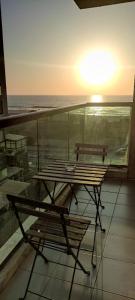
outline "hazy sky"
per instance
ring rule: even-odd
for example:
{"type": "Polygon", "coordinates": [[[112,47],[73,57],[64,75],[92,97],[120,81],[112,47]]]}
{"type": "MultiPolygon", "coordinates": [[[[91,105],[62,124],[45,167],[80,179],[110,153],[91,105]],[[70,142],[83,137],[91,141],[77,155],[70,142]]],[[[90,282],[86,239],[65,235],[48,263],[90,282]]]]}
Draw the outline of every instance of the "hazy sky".
{"type": "Polygon", "coordinates": [[[40,94],[44,95],[49,94],[58,94],[62,95],[67,94],[89,94],[93,93],[114,94],[132,94],[135,68],[135,2],[91,9],[83,10],[79,10],[73,0],[1,0],[3,25],[4,43],[8,94],[40,94]],[[80,79],[76,65],[86,54],[94,48],[99,49],[106,49],[112,53],[118,62],[119,67],[117,76],[110,84],[102,88],[92,88],[92,86],[85,85],[80,79]]]}

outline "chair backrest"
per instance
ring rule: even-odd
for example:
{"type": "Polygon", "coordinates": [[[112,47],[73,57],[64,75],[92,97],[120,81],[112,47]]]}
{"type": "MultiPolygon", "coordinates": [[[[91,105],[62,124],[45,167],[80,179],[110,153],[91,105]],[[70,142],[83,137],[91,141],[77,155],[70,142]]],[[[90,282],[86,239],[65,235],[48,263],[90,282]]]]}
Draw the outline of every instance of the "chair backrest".
{"type": "Polygon", "coordinates": [[[106,145],[89,144],[78,143],[75,144],[76,161],[80,160],[79,159],[79,155],[81,154],[94,155],[98,155],[102,157],[102,160],[103,164],[106,156],[107,156],[108,146],[106,145]]]}
{"type": "Polygon", "coordinates": [[[25,231],[20,217],[20,213],[22,213],[27,214],[27,215],[36,217],[35,220],[39,218],[42,219],[43,219],[48,222],[52,222],[58,224],[62,224],[63,226],[63,221],[65,226],[68,225],[70,221],[64,217],[69,214],[68,208],[63,207],[52,204],[44,203],[46,202],[41,202],[26,198],[23,196],[13,195],[9,195],[8,193],[7,197],[8,199],[11,203],[14,210],[16,216],[18,220],[20,228],[22,232],[23,236],[25,236],[25,231]]]}

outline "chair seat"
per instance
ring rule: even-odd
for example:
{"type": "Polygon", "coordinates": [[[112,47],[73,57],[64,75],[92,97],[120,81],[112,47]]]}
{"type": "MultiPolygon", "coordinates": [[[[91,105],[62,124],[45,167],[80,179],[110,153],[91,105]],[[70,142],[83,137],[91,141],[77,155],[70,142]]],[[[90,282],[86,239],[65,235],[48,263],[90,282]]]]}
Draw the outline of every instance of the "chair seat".
{"type": "MultiPolygon", "coordinates": [[[[67,247],[67,243],[66,239],[64,235],[62,224],[57,223],[56,224],[54,216],[54,212],[53,215],[53,219],[54,221],[49,222],[48,220],[50,220],[48,218],[44,220],[40,218],[33,224],[27,232],[27,234],[33,241],[34,243],[34,237],[45,241],[46,242],[53,242],[62,246],[63,246],[67,247]]],[[[66,226],[67,230],[68,239],[71,247],[74,248],[78,248],[85,234],[87,229],[90,224],[90,220],[84,219],[86,218],[70,217],[66,217],[66,221],[68,221],[68,225],[66,226]]],[[[48,213],[48,214],[50,218],[50,213],[48,213]]]]}

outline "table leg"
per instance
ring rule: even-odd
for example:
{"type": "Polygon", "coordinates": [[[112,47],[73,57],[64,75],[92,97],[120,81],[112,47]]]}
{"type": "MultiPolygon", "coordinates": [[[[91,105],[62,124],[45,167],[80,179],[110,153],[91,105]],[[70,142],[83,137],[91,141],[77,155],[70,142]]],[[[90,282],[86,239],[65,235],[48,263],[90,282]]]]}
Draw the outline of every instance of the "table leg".
{"type": "Polygon", "coordinates": [[[102,228],[101,220],[99,211],[100,201],[100,194],[101,190],[99,186],[99,190],[98,187],[94,186],[93,188],[94,190],[94,194],[96,205],[96,211],[97,209],[96,213],[96,217],[95,222],[97,227],[98,222],[97,224],[97,220],[99,220],[99,224],[101,229],[101,231],[105,232],[105,229],[102,228]]]}
{"type": "MultiPolygon", "coordinates": [[[[95,205],[96,205],[95,198],[94,198],[89,190],[85,184],[84,187],[87,192],[88,192],[95,205]]],[[[101,202],[101,198],[100,196],[99,204],[102,209],[104,209],[104,207],[101,202]]],[[[100,185],[100,189],[99,187],[100,191],[99,192],[101,196],[101,187],[100,185]]]]}
{"type": "Polygon", "coordinates": [[[101,186],[99,187],[99,191],[100,197],[99,204],[102,209],[106,208],[104,207],[106,206],[102,205],[101,198],[101,186]]]}
{"type": "Polygon", "coordinates": [[[55,195],[56,183],[56,182],[54,182],[53,195],[53,199],[55,195]]]}
{"type": "Polygon", "coordinates": [[[84,186],[90,197],[96,206],[96,201],[94,196],[93,196],[85,184],[84,186]]]}
{"type": "Polygon", "coordinates": [[[43,179],[43,182],[45,189],[46,190],[49,197],[50,197],[52,204],[55,204],[55,202],[54,198],[51,194],[49,190],[45,181],[43,179]]]}
{"type": "Polygon", "coordinates": [[[75,194],[73,190],[72,184],[69,183],[69,185],[71,192],[71,198],[68,209],[69,209],[69,213],[70,211],[71,206],[73,195],[75,194]]]}
{"type": "Polygon", "coordinates": [[[74,195],[75,201],[76,199],[75,204],[77,205],[78,204],[78,200],[75,193],[73,188],[72,185],[73,184],[69,184],[72,194],[72,198],[74,195]]]}

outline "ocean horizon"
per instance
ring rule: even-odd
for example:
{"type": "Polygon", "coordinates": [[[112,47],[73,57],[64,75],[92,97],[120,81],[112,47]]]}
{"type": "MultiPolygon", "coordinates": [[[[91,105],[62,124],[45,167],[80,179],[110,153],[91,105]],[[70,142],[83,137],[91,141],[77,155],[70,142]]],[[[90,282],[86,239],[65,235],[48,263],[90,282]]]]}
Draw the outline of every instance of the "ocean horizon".
{"type": "Polygon", "coordinates": [[[131,95],[80,95],[30,95],[8,95],[8,106],[10,107],[31,108],[35,107],[50,108],[59,107],[69,105],[73,105],[83,103],[87,103],[94,102],[94,98],[92,97],[100,97],[101,101],[101,103],[104,102],[131,102],[133,101],[133,96],[131,95]]]}

